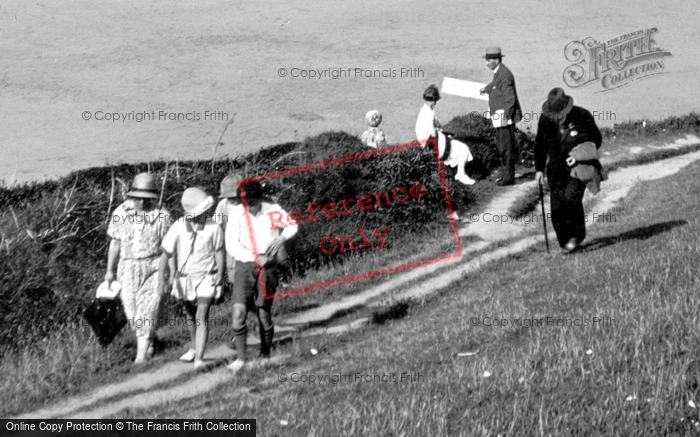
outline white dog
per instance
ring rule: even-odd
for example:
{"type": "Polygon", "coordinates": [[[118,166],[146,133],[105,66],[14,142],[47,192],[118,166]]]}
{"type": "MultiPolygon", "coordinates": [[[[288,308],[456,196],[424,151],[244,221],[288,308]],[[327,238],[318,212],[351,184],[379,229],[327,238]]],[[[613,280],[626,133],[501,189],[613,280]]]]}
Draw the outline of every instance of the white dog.
{"type": "Polygon", "coordinates": [[[445,165],[452,167],[457,167],[457,172],[455,179],[464,184],[469,185],[473,185],[476,181],[468,176],[465,171],[465,167],[466,163],[472,161],[473,157],[467,145],[464,143],[453,138],[448,138],[441,130],[437,130],[438,146],[439,159],[443,160],[445,165]],[[447,158],[445,158],[445,153],[448,142],[449,140],[449,149],[447,158]]]}

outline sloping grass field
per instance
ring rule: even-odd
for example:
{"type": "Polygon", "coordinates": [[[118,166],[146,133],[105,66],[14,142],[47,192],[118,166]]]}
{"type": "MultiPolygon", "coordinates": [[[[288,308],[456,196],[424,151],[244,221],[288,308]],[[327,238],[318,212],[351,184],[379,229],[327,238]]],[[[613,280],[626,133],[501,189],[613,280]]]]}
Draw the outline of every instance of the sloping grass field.
{"type": "Polygon", "coordinates": [[[571,256],[547,255],[542,248],[492,265],[477,276],[468,278],[427,301],[411,303],[406,317],[366,328],[363,332],[334,339],[307,339],[295,345],[297,364],[251,373],[204,396],[149,410],[128,412],[131,417],[257,418],[262,435],[392,435],[411,436],[440,435],[687,435],[700,429],[699,313],[696,295],[700,289],[700,179],[696,178],[700,164],[694,164],[675,176],[637,186],[614,212],[610,221],[592,228],[583,251],[571,256]],[[312,346],[320,351],[315,357],[307,352],[312,346]]]}
{"type": "MultiPolygon", "coordinates": [[[[282,144],[242,157],[192,162],[156,162],[81,170],[59,180],[0,188],[0,366],[7,377],[0,382],[5,398],[0,404],[0,415],[14,414],[64,395],[87,389],[137,370],[129,366],[135,341],[126,329],[109,348],[101,350],[80,314],[94,296],[94,291],[105,275],[107,242],[106,231],[110,213],[120,203],[132,177],[141,171],[153,172],[163,179],[162,204],[177,217],[181,216],[180,195],[187,186],[199,186],[216,196],[221,178],[233,171],[248,177],[285,170],[368,151],[357,138],[342,132],[328,132],[298,143],[282,144]]],[[[396,203],[342,219],[329,220],[322,226],[303,226],[290,245],[292,284],[300,286],[407,262],[403,259],[418,256],[423,259],[454,252],[454,244],[429,245],[436,233],[449,234],[448,223],[433,223],[447,218],[446,203],[432,150],[415,147],[268,181],[266,191],[288,211],[301,210],[312,200],[322,204],[421,182],[429,194],[412,202],[396,203]],[[370,229],[388,225],[392,230],[387,252],[322,254],[317,247],[320,237],[361,225],[370,229]]],[[[353,283],[280,299],[274,310],[276,315],[293,312],[361,289],[362,284],[353,283]]],[[[474,191],[454,181],[448,169],[447,185],[453,204],[465,208],[492,195],[492,187],[474,191]]],[[[493,165],[492,153],[487,153],[492,134],[483,120],[472,122],[472,143],[484,150],[476,165],[486,174],[493,165]]],[[[173,358],[187,340],[184,328],[161,329],[163,359],[173,358]]],[[[230,340],[230,305],[221,305],[210,314],[223,327],[212,331],[209,344],[230,340]]],[[[171,298],[163,308],[168,319],[183,318],[182,311],[171,298]]],[[[532,140],[519,133],[523,157],[531,156],[532,140]]]]}
{"type": "MultiPolygon", "coordinates": [[[[604,432],[683,432],[697,420],[697,410],[689,405],[697,389],[694,355],[697,323],[693,294],[698,288],[698,185],[692,168],[680,175],[639,187],[615,213],[615,221],[596,228],[585,252],[566,258],[545,255],[540,251],[496,264],[426,302],[402,302],[392,317],[406,317],[402,320],[374,316],[375,325],[356,336],[297,341],[281,350],[292,354],[292,367],[254,372],[208,396],[149,411],[129,411],[133,417],[256,417],[265,434],[276,435],[387,435],[448,435],[553,433],[555,429],[584,432],[590,425],[604,432]],[[295,370],[298,379],[307,374],[307,383],[279,380],[282,371],[291,379],[295,370]],[[253,397],[234,391],[238,385],[253,386],[253,397]],[[321,383],[308,384],[308,375],[318,375],[321,383]]],[[[209,162],[151,163],[85,170],[55,182],[0,189],[2,234],[0,244],[0,302],[3,382],[0,415],[15,414],[72,393],[80,392],[177,358],[186,339],[184,329],[163,329],[160,358],[142,368],[132,368],[134,341],[126,330],[107,350],[99,347],[79,316],[104,274],[106,214],[120,202],[120,182],[145,169],[166,175],[164,203],[177,214],[182,187],[200,185],[217,194],[219,180],[232,169],[252,176],[358,151],[357,138],[341,133],[329,133],[297,143],[286,144],[243,158],[209,162]]],[[[371,192],[376,182],[367,175],[376,174],[391,188],[403,177],[436,185],[431,153],[407,150],[413,155],[387,157],[366,168],[356,192],[371,192]]],[[[398,242],[408,259],[425,250],[439,252],[450,248],[430,246],[435,237],[434,218],[445,214],[441,199],[435,197],[414,223],[405,222],[417,210],[395,216],[410,228],[398,242]],[[421,234],[421,223],[430,225],[421,234]]],[[[648,136],[633,124],[604,132],[614,151],[616,142],[659,141],[671,133],[698,132],[700,120],[696,114],[659,121],[665,128],[648,136]]],[[[494,165],[488,132],[483,125],[468,125],[466,118],[452,120],[452,130],[470,142],[480,160],[472,165],[473,173],[485,177],[494,165]]],[[[296,267],[297,282],[321,277],[337,269],[351,272],[383,261],[372,257],[343,257],[296,267]]],[[[274,308],[277,314],[296,311],[360,289],[361,285],[280,299],[274,308]]],[[[458,206],[472,210],[495,193],[492,182],[480,181],[473,190],[454,183],[448,175],[450,195],[458,206]]],[[[311,179],[295,199],[302,204],[325,192],[311,179]]],[[[532,144],[521,135],[521,160],[526,172],[532,144]]],[[[343,194],[348,179],[337,176],[325,191],[343,194]]],[[[230,340],[229,329],[214,329],[209,344],[230,340]]],[[[211,317],[229,319],[229,307],[217,307],[211,317]]],[[[294,192],[279,200],[285,206],[294,192]]]]}

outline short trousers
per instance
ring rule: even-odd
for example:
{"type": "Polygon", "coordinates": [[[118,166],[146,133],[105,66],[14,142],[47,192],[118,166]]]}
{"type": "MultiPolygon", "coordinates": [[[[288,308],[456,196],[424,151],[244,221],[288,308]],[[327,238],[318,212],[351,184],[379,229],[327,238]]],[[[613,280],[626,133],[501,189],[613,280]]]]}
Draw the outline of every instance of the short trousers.
{"type": "Polygon", "coordinates": [[[206,274],[202,276],[181,276],[174,282],[172,295],[178,299],[192,302],[196,301],[199,304],[213,304],[216,291],[216,274],[206,274]]]}
{"type": "Polygon", "coordinates": [[[259,274],[255,262],[243,262],[237,261],[234,276],[232,298],[234,304],[245,304],[248,310],[259,308],[257,307],[268,308],[272,305],[274,295],[277,288],[277,276],[275,268],[263,267],[259,274]]]}

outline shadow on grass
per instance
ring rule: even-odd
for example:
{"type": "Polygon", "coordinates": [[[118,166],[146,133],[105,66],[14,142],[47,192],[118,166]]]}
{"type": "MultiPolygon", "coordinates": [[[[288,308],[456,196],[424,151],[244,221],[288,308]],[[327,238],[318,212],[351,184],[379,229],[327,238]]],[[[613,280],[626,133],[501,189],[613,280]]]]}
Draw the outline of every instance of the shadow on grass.
{"type": "Polygon", "coordinates": [[[372,324],[381,325],[390,320],[401,319],[408,315],[410,307],[415,302],[409,301],[399,301],[387,307],[383,307],[375,311],[371,314],[370,321],[372,324]]]}
{"type": "Polygon", "coordinates": [[[596,250],[625,241],[635,239],[640,240],[644,240],[651,237],[671,230],[676,227],[686,225],[689,223],[684,220],[673,220],[642,227],[625,232],[618,235],[597,238],[581,248],[578,252],[588,252],[596,250]]]}
{"type": "Polygon", "coordinates": [[[301,330],[306,330],[314,328],[328,327],[334,323],[346,317],[351,317],[358,318],[366,316],[368,311],[366,307],[365,303],[358,303],[355,305],[337,310],[330,316],[321,320],[303,321],[304,322],[293,323],[285,322],[283,326],[289,326],[301,330]]]}

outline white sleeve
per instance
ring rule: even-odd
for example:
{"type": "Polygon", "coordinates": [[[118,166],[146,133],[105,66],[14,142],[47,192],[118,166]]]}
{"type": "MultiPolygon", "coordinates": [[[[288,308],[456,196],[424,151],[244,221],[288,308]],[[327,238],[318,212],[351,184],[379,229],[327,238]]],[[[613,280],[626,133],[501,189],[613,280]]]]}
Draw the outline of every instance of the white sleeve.
{"type": "MultiPolygon", "coordinates": [[[[288,240],[294,236],[298,231],[298,225],[294,225],[287,223],[286,227],[282,230],[281,236],[286,240],[288,240]]],[[[288,213],[278,204],[274,204],[271,210],[278,211],[282,214],[282,217],[288,217],[288,213]]]]}
{"type": "Polygon", "coordinates": [[[417,139],[423,147],[426,143],[431,136],[435,137],[435,120],[434,113],[428,106],[424,105],[421,109],[417,119],[415,129],[417,139]]]}
{"type": "Polygon", "coordinates": [[[176,222],[168,231],[164,237],[161,242],[161,249],[169,255],[172,256],[175,251],[178,239],[179,231],[179,222],[176,222]]]}

